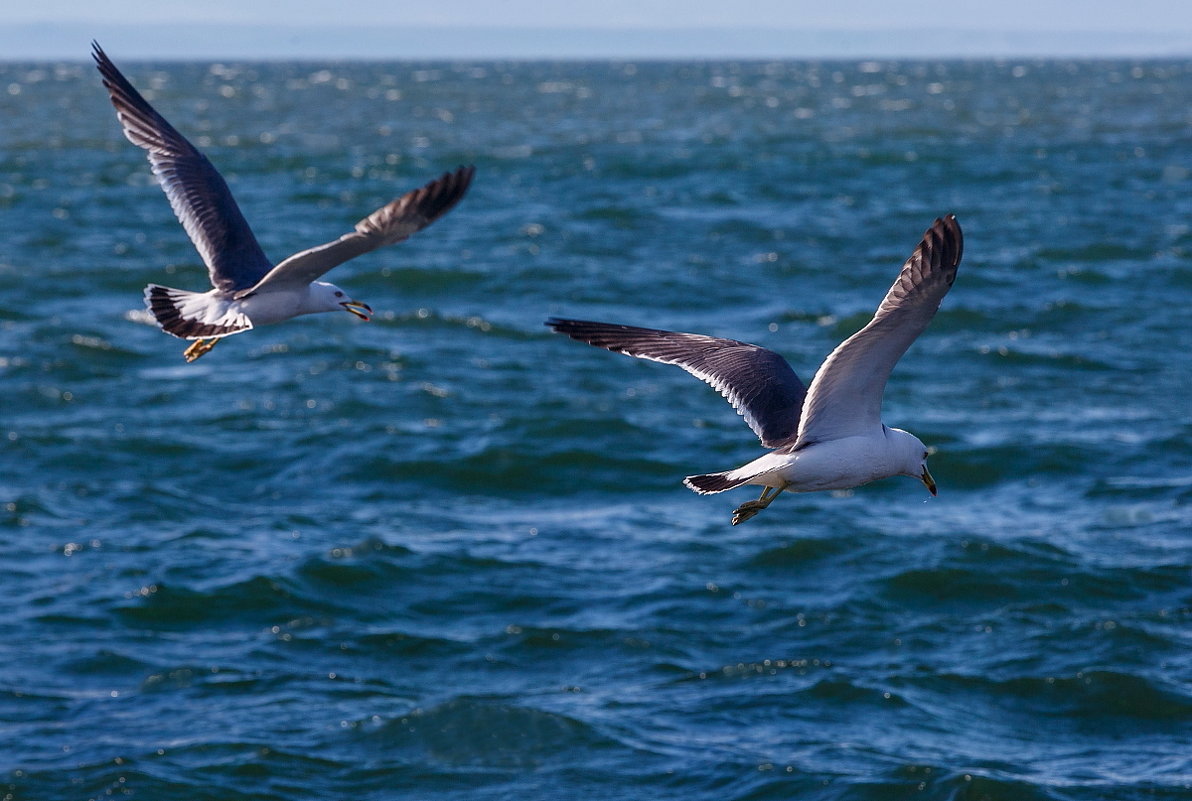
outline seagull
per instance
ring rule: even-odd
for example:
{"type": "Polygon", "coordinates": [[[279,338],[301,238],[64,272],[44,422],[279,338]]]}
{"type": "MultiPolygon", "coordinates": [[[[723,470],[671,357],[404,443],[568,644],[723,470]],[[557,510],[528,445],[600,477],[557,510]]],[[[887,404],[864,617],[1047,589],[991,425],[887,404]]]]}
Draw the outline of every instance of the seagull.
{"type": "Polygon", "coordinates": [[[291,255],[276,266],[266,257],[223,179],[212,163],[145,100],[94,41],[92,53],[127,139],[148,151],[148,159],[175,213],[208,268],[212,289],[201,293],[151,284],[144,291],[145,304],[165,333],[194,342],[183,353],[189,363],[210,351],[221,338],[263,325],[277,323],[300,315],[344,310],[366,321],[372,318],[371,306],[350,298],[336,285],[317,280],[337,265],[375,249],[404,240],[448,212],[465,194],[475,173],[472,166],[461,167],[399,197],[358,222],[354,230],[333,241],[291,255]]]}
{"type": "Polygon", "coordinates": [[[807,388],[784,358],[771,350],[744,342],[702,335],[553,317],[545,322],[548,327],[573,339],[619,353],[678,366],[714,387],[729,401],[770,452],[736,469],[687,477],[683,483],[698,494],[718,493],[745,485],[763,486],[760,498],[743,503],[733,512],[732,525],[746,521],[767,507],[782,491],[801,492],[850,489],[885,477],[904,475],[919,479],[934,497],[938,488],[927,467],[928,449],[917,437],[903,430],[885,426],[879,416],[884,388],[894,365],[930,322],[953,282],[963,253],[963,234],[954,214],[936,219],[907,261],[870,322],[832,351],[807,388]]]}

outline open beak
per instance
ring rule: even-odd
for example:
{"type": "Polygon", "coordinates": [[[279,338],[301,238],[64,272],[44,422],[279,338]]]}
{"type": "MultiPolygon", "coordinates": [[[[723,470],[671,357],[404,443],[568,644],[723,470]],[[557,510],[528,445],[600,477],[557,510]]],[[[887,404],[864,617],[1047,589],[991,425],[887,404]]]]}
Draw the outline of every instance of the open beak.
{"type": "Polygon", "coordinates": [[[341,302],[340,304],[344,309],[365,321],[369,321],[373,312],[370,306],[364,303],[353,300],[341,302]]]}
{"type": "Polygon", "coordinates": [[[922,474],[920,478],[923,483],[931,494],[933,496],[937,496],[937,485],[926,466],[924,466],[922,474]]]}

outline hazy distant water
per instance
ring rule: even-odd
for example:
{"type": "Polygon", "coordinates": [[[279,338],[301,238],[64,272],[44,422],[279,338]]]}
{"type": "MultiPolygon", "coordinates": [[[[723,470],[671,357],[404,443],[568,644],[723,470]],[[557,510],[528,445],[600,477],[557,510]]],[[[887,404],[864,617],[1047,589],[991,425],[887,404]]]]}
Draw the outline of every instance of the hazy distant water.
{"type": "Polygon", "coordinates": [[[479,165],[474,190],[455,212],[410,242],[351,262],[330,277],[380,312],[371,325],[330,314],[230,338],[193,366],[138,311],[145,282],[201,288],[206,275],[137,150],[122,138],[95,71],[84,65],[0,65],[0,542],[5,598],[0,616],[0,798],[399,799],[1077,799],[1192,798],[1192,427],[1187,310],[1192,304],[1192,67],[1182,62],[838,63],[121,65],[225,173],[265,249],[274,259],[337,236],[385,200],[463,162],[479,165]],[[830,348],[865,322],[928,223],[953,210],[967,231],[965,262],[938,318],[893,374],[884,417],[934,445],[938,500],[903,478],[840,495],[784,496],[755,520],[732,529],[728,515],[750,492],[698,498],[678,483],[684,474],[733,467],[760,452],[750,432],[716,394],[679,370],[604,353],[549,334],[540,321],[553,313],[716,333],[775,347],[808,379],[830,348]]]}

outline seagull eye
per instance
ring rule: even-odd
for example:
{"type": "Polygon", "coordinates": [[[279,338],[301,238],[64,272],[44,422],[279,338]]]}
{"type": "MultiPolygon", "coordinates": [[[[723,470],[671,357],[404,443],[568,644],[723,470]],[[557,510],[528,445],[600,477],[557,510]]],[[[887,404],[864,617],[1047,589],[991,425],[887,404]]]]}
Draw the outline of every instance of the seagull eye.
{"type": "Polygon", "coordinates": [[[343,293],[342,291],[337,291],[335,294],[336,298],[343,297],[343,293]]]}
{"type": "Polygon", "coordinates": [[[925,460],[928,458],[929,454],[926,450],[923,454],[923,459],[925,460]]]}

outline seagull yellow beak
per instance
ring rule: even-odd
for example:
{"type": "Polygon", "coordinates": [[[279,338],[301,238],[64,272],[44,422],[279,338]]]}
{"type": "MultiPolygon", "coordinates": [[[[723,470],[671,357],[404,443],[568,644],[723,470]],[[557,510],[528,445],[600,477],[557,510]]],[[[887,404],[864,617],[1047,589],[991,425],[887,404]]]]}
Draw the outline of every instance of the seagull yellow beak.
{"type": "Polygon", "coordinates": [[[353,300],[341,302],[340,304],[344,309],[365,321],[369,321],[373,312],[371,307],[364,303],[353,300]]]}
{"type": "Polygon", "coordinates": [[[937,487],[936,483],[925,465],[924,465],[922,474],[920,478],[923,483],[931,494],[933,496],[937,496],[937,487]]]}

